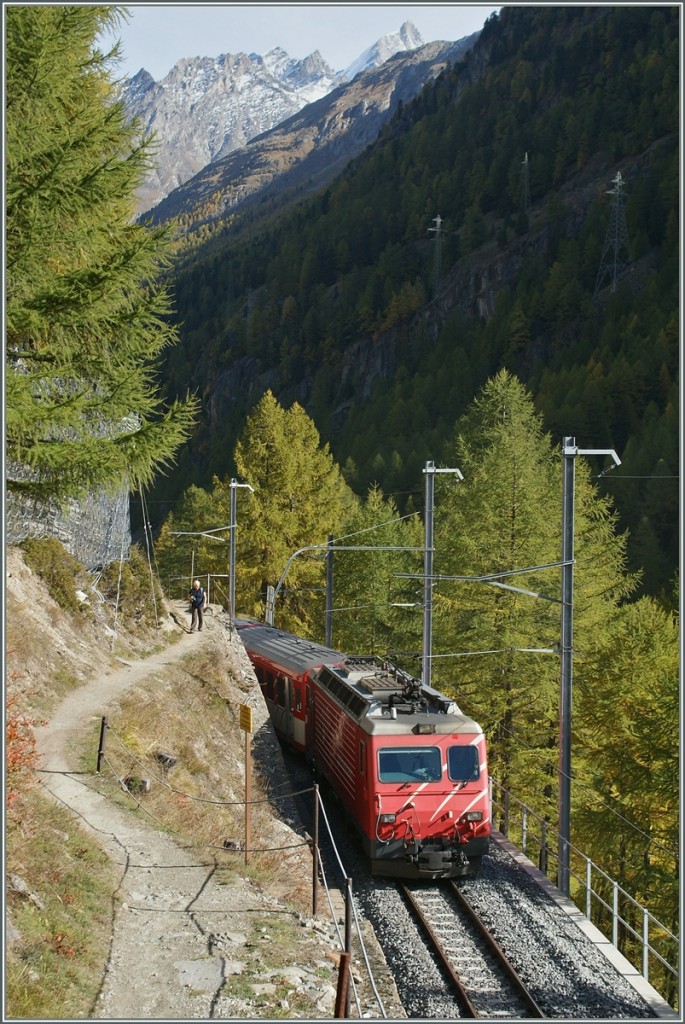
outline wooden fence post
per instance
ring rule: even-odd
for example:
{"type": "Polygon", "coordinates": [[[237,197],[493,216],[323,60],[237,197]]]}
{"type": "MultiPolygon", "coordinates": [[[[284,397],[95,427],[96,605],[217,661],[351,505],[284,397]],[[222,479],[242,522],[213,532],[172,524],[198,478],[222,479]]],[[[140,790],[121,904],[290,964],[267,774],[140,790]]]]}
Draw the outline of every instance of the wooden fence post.
{"type": "Polygon", "coordinates": [[[100,731],[98,751],[96,768],[96,772],[100,774],[102,761],[104,757],[105,749],[105,739],[107,727],[107,718],[103,717],[101,721],[101,727],[100,731]]]}
{"type": "Polygon", "coordinates": [[[348,1016],[347,1008],[349,993],[349,982],[350,952],[342,952],[340,958],[334,1015],[337,1020],[348,1016]]]}

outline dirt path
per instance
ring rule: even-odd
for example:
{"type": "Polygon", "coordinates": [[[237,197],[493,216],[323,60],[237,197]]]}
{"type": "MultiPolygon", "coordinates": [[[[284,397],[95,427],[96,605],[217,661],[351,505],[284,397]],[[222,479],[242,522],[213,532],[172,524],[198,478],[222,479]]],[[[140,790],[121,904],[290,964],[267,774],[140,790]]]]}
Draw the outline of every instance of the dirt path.
{"type": "MultiPolygon", "coordinates": [[[[316,920],[302,918],[294,941],[280,952],[265,927],[256,927],[257,920],[272,921],[275,932],[284,913],[292,919],[293,911],[259,883],[235,873],[219,885],[215,866],[199,863],[192,850],[182,848],[140,813],[119,806],[91,788],[91,771],[76,771],[76,741],[96,731],[97,725],[126,690],[152,680],[164,680],[164,672],[191,652],[210,645],[227,657],[243,680],[250,665],[241,643],[227,627],[225,617],[206,615],[204,632],[191,634],[178,624],[189,621],[184,604],[173,608],[177,639],[162,651],[98,677],[75,690],[57,708],[46,726],[34,729],[42,764],[40,776],[43,789],[77,816],[81,825],[91,831],[119,871],[118,885],[112,896],[112,928],[110,949],[100,989],[87,1019],[176,1020],[231,1018],[239,1020],[272,1019],[274,1015],[312,1020],[332,1017],[337,973],[335,951],[339,949],[340,927],[327,916],[316,920]],[[274,953],[282,967],[274,969],[274,953]]],[[[395,1018],[404,1017],[394,984],[370,929],[365,927],[366,940],[385,999],[395,1018]]],[[[366,1016],[375,1016],[376,1001],[366,978],[359,985],[366,1016]]],[[[264,770],[276,770],[280,751],[275,738],[264,770]]],[[[335,915],[339,923],[344,909],[339,892],[335,915]]]]}
{"type": "Polygon", "coordinates": [[[240,1016],[239,1008],[219,992],[228,976],[243,969],[237,955],[246,942],[241,915],[254,911],[255,899],[252,888],[218,887],[214,880],[214,869],[201,864],[164,835],[130,812],[125,812],[88,787],[86,778],[73,770],[70,760],[70,741],[92,725],[125,690],[174,663],[206,642],[216,624],[208,620],[203,634],[180,632],[180,638],[165,650],[99,678],[73,692],[57,709],[48,725],[35,730],[39,752],[43,758],[42,785],[56,799],[77,815],[83,825],[93,832],[121,872],[118,891],[114,895],[111,949],[102,987],[91,1013],[93,1018],[168,1019],[240,1016]]]}
{"type": "MultiPolygon", "coordinates": [[[[187,653],[202,644],[209,634],[211,627],[202,634],[191,634],[178,626],[179,639],[163,650],[144,659],[125,663],[121,669],[101,676],[72,692],[57,708],[46,726],[34,729],[45,771],[61,773],[68,771],[67,754],[69,741],[81,732],[96,716],[99,720],[110,705],[125,691],[151,674],[179,661],[187,653]]],[[[52,792],[58,795],[52,787],[48,786],[52,792]]]]}

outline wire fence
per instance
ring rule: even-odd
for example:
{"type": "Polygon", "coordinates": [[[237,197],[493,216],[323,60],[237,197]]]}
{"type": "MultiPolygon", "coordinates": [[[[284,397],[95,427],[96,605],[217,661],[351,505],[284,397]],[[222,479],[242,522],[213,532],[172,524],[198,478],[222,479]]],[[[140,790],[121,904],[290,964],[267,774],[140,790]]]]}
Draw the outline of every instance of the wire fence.
{"type": "MultiPolygon", "coordinates": [[[[572,900],[603,932],[610,932],[612,943],[661,994],[672,1006],[679,990],[680,941],[677,936],[586,855],[568,842],[572,900]]],[[[536,857],[540,870],[552,880],[558,872],[561,836],[547,821],[515,797],[490,776],[492,820],[498,813],[501,832],[512,840],[524,854],[536,857]]]]}
{"type": "MultiPolygon", "coordinates": [[[[182,830],[171,827],[148,808],[122,772],[114,766],[105,749],[105,736],[111,736],[120,751],[148,777],[175,795],[199,804],[230,807],[245,807],[262,803],[274,804],[313,792],[317,808],[323,816],[328,836],[342,880],[341,887],[345,900],[345,929],[342,935],[333,900],[333,888],[327,878],[318,843],[305,835],[301,842],[276,846],[230,847],[204,842],[184,843],[192,849],[220,849],[227,853],[275,853],[306,847],[312,850],[314,858],[314,869],[326,895],[330,918],[334,926],[340,948],[346,954],[351,954],[351,930],[354,922],[355,935],[373,993],[378,1005],[380,1018],[387,1019],[387,1014],[375,980],[364,941],[360,918],[352,893],[352,881],[345,871],[318,786],[276,794],[249,800],[220,800],[196,795],[176,788],[161,774],[153,772],[103,719],[96,770],[99,774],[104,763],[121,789],[130,796],[140,810],[147,815],[162,829],[176,835],[183,835],[182,830]]],[[[351,986],[359,1019],[363,1016],[357,981],[352,971],[346,971],[346,978],[351,986]]],[[[343,1014],[349,1017],[349,1007],[343,1014]]]]}

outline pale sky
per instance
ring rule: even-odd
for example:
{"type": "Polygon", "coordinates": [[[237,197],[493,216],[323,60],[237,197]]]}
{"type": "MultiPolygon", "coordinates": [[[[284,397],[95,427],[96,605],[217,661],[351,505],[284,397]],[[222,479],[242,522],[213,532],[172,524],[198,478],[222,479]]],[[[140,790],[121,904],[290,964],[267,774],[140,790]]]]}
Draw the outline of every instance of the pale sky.
{"type": "Polygon", "coordinates": [[[159,82],[182,57],[215,57],[225,53],[266,53],[278,45],[292,57],[300,59],[317,50],[334,71],[343,70],[383,35],[398,32],[405,20],[412,22],[425,42],[440,40],[455,41],[480,30],[491,13],[501,8],[488,5],[468,4],[322,3],[148,4],[126,4],[131,20],[120,25],[115,34],[123,43],[123,56],[114,77],[130,77],[143,67],[159,82]]]}

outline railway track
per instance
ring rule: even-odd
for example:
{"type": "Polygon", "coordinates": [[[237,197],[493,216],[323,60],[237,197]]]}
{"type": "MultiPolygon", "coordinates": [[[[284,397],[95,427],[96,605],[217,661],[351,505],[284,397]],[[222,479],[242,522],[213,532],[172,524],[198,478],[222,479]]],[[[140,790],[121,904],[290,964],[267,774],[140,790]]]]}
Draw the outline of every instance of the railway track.
{"type": "Polygon", "coordinates": [[[499,1020],[541,1018],[545,1016],[494,939],[457,886],[451,881],[438,886],[424,887],[400,883],[399,888],[414,914],[418,919],[464,1008],[465,1016],[473,1018],[487,1018],[499,1020]]]}

